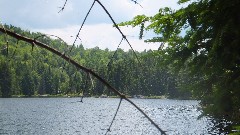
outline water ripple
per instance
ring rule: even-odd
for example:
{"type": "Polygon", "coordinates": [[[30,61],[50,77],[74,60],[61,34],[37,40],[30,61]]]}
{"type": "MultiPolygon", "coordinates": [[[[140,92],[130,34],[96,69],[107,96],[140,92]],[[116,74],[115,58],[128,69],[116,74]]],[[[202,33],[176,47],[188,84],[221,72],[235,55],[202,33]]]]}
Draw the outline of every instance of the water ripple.
{"type": "MultiPolygon", "coordinates": [[[[78,102],[79,98],[15,98],[9,99],[0,99],[0,103],[1,107],[0,112],[0,134],[19,134],[23,135],[36,134],[43,135],[41,134],[82,135],[86,135],[105,134],[110,124],[119,103],[119,99],[108,99],[88,98],[84,99],[84,103],[78,102]]],[[[169,134],[221,134],[222,130],[221,125],[224,125],[224,121],[219,122],[210,117],[205,117],[197,118],[203,113],[199,108],[199,101],[189,100],[180,101],[182,100],[138,99],[132,99],[138,105],[163,129],[169,134]]],[[[125,101],[123,101],[111,129],[112,131],[107,133],[110,135],[128,134],[135,135],[154,135],[159,134],[159,131],[139,112],[131,105],[125,101]]]]}

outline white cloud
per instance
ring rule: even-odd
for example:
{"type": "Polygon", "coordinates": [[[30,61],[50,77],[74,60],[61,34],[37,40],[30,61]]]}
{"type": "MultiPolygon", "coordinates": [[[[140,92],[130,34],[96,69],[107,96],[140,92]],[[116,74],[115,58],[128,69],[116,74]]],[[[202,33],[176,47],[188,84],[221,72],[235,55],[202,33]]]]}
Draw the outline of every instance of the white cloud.
{"type": "MultiPolygon", "coordinates": [[[[3,23],[11,24],[32,31],[37,31],[49,34],[53,34],[58,36],[64,39],[68,44],[72,44],[75,37],[80,26],[83,20],[93,1],[91,0],[69,0],[63,12],[59,13],[60,7],[64,5],[65,0],[34,0],[34,2],[29,2],[28,0],[14,1],[4,0],[0,0],[0,18],[3,23]]],[[[108,16],[100,6],[96,3],[96,4],[89,15],[80,36],[83,44],[86,48],[90,48],[98,46],[102,49],[108,48],[112,50],[116,49],[121,39],[121,36],[118,31],[114,28],[112,28],[112,23],[108,16]]],[[[176,4],[177,0],[165,1],[167,0],[137,0],[142,5],[140,6],[136,4],[130,0],[100,0],[103,4],[111,14],[116,23],[119,23],[123,21],[127,21],[131,19],[135,16],[139,14],[153,15],[158,12],[159,8],[169,6],[173,8],[177,8],[179,6],[176,4]]],[[[149,44],[144,43],[143,40],[138,40],[139,28],[132,29],[129,27],[127,28],[122,28],[125,35],[131,35],[127,37],[135,50],[141,51],[145,49],[157,49],[159,45],[149,44]]],[[[124,42],[120,47],[126,50],[130,49],[126,42],[124,42]]]]}
{"type": "MultiPolygon", "coordinates": [[[[0,17],[2,22],[5,23],[11,24],[28,29],[45,28],[54,28],[65,27],[69,25],[77,25],[82,22],[93,1],[85,0],[80,1],[78,0],[68,0],[63,12],[59,13],[57,12],[61,9],[59,7],[63,6],[65,0],[34,0],[34,2],[29,2],[29,0],[14,1],[4,0],[0,0],[0,17]]],[[[117,23],[123,21],[129,20],[135,16],[139,14],[143,14],[152,15],[158,11],[160,7],[170,6],[171,7],[177,7],[176,0],[167,1],[165,0],[143,0],[138,2],[144,7],[142,8],[138,5],[134,4],[131,0],[100,0],[103,4],[111,14],[117,23]]],[[[110,20],[98,3],[95,3],[94,7],[91,12],[88,18],[87,23],[91,24],[104,23],[110,23],[110,20]]]]}
{"type": "MultiPolygon", "coordinates": [[[[108,48],[111,50],[116,50],[118,45],[120,42],[122,37],[120,33],[119,33],[117,29],[112,27],[112,24],[106,24],[102,23],[104,24],[89,25],[85,25],[80,33],[79,37],[81,38],[81,43],[79,39],[76,44],[82,43],[83,44],[85,48],[92,48],[97,46],[102,49],[108,48]]],[[[158,49],[159,45],[160,44],[150,44],[144,43],[144,41],[138,39],[138,33],[140,31],[136,28],[133,29],[129,27],[121,27],[121,28],[123,32],[127,37],[134,50],[140,51],[152,49],[154,50],[158,49]]],[[[71,26],[59,29],[35,29],[34,31],[42,32],[42,33],[55,35],[61,38],[66,42],[71,45],[72,45],[73,41],[74,41],[80,26],[76,25],[75,26],[71,26]]],[[[119,47],[127,51],[131,48],[130,47],[125,40],[123,42],[119,47]]]]}
{"type": "MultiPolygon", "coordinates": [[[[100,6],[96,3],[89,16],[80,34],[80,36],[83,45],[87,48],[92,48],[96,46],[102,49],[108,48],[111,50],[115,50],[117,47],[121,39],[121,35],[117,29],[113,28],[110,20],[106,14],[100,6]]],[[[114,1],[112,0],[104,0],[106,1],[101,1],[111,14],[117,23],[123,21],[129,20],[135,16],[139,14],[154,15],[159,9],[159,8],[167,6],[171,6],[171,8],[177,8],[176,0],[172,1],[156,0],[143,0],[138,3],[142,6],[136,5],[131,1],[129,0],[114,1]]],[[[142,40],[138,40],[139,28],[121,27],[122,30],[129,40],[134,50],[141,51],[151,49],[155,50],[159,48],[159,44],[147,44],[142,40]]],[[[58,36],[65,40],[68,44],[72,44],[79,29],[81,25],[74,25],[70,24],[60,28],[48,29],[38,29],[34,31],[38,31],[49,34],[53,34],[58,36]]],[[[80,19],[79,24],[80,24],[84,17],[85,13],[79,13],[81,11],[87,12],[87,11],[91,4],[92,3],[88,1],[87,6],[83,6],[86,2],[73,0],[68,3],[69,5],[65,7],[73,10],[72,14],[76,17],[77,15],[75,14],[76,12],[83,15],[78,15],[80,19]],[[82,7],[83,9],[79,8],[77,7],[82,7]]],[[[126,51],[130,49],[129,45],[125,41],[119,46],[126,51]]],[[[78,45],[80,42],[78,39],[78,45]]]]}

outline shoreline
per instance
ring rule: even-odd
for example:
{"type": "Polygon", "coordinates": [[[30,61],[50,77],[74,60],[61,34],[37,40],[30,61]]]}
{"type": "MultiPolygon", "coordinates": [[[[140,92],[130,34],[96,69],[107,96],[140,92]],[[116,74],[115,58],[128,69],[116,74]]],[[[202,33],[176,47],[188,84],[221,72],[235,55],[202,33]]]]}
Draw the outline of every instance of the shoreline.
{"type": "MultiPolygon", "coordinates": [[[[71,95],[72,94],[66,95],[50,95],[46,94],[44,95],[34,95],[30,96],[20,95],[13,95],[10,97],[0,97],[1,98],[80,98],[83,96],[81,95],[73,95],[75,94],[71,95]]],[[[196,100],[198,99],[188,98],[169,98],[169,97],[164,95],[160,96],[144,96],[140,97],[128,96],[128,95],[125,97],[132,99],[165,99],[182,100],[196,100]]],[[[84,98],[121,98],[118,96],[110,96],[103,95],[99,96],[84,96],[84,98]]]]}

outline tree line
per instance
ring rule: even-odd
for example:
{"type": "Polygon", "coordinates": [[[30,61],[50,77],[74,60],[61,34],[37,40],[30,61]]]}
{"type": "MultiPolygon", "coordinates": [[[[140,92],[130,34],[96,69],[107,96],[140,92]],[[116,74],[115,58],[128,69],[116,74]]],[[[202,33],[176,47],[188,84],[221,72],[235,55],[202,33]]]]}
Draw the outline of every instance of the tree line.
{"type": "MultiPolygon", "coordinates": [[[[78,70],[67,62],[47,51],[30,44],[14,39],[2,33],[0,35],[1,52],[0,57],[0,93],[3,97],[20,96],[53,95],[72,95],[79,96],[83,94],[89,96],[110,95],[114,95],[102,84],[98,80],[79,70],[78,70]]],[[[108,81],[117,89],[129,96],[135,95],[154,96],[167,96],[173,98],[191,98],[190,92],[182,91],[177,87],[178,78],[173,74],[172,74],[167,70],[158,66],[158,56],[154,56],[152,50],[140,52],[136,52],[140,59],[139,61],[135,56],[132,50],[126,52],[121,49],[117,49],[116,51],[111,51],[107,49],[102,50],[97,47],[85,50],[84,45],[72,46],[68,45],[60,39],[52,39],[49,37],[40,33],[34,33],[22,30],[21,28],[5,25],[4,27],[22,35],[33,38],[49,45],[78,61],[80,64],[92,69],[108,81]]]]}
{"type": "MultiPolygon", "coordinates": [[[[123,26],[130,25],[134,27],[140,26],[140,34],[139,38],[142,39],[144,31],[150,30],[156,33],[156,37],[144,40],[147,42],[158,42],[163,45],[156,51],[150,51],[136,52],[140,58],[140,62],[134,56],[131,50],[125,52],[119,48],[117,51],[102,50],[97,47],[90,49],[85,49],[83,44],[75,47],[68,54],[82,64],[92,69],[105,78],[115,87],[121,91],[129,95],[139,94],[146,95],[166,95],[172,98],[189,98],[200,99],[205,113],[230,119],[236,122],[240,120],[240,51],[240,16],[239,12],[240,0],[229,1],[209,0],[200,0],[196,1],[186,0],[179,0],[178,4],[185,4],[182,8],[175,10],[168,7],[162,8],[153,16],[139,15],[135,17],[130,21],[118,24],[118,26],[123,26]]],[[[86,89],[90,95],[111,94],[101,83],[85,74],[75,69],[67,63],[45,51],[10,38],[1,33],[0,38],[1,47],[0,64],[1,78],[0,87],[0,94],[4,97],[8,97],[12,95],[22,95],[51,94],[55,95],[58,94],[81,93],[86,89]],[[33,84],[30,89],[29,84],[33,84]]],[[[5,26],[17,32],[35,38],[51,45],[63,52],[70,47],[60,40],[53,40],[39,33],[31,33],[12,26],[5,26]]]]}

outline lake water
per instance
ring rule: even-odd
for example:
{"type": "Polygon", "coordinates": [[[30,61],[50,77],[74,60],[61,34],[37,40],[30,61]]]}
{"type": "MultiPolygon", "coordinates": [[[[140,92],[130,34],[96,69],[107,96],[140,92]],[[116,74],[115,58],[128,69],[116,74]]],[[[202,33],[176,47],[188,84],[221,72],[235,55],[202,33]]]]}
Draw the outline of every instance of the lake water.
{"type": "MultiPolygon", "coordinates": [[[[23,135],[87,135],[104,135],[109,127],[118,106],[120,99],[110,98],[84,98],[83,103],[79,102],[81,98],[10,98],[6,99],[0,98],[0,135],[6,134],[10,135],[14,135],[18,134],[23,135]]],[[[184,135],[199,134],[226,134],[222,131],[222,127],[226,126],[226,122],[219,122],[210,117],[198,117],[203,113],[199,108],[199,102],[194,100],[179,100],[157,99],[132,99],[134,103],[135,103],[147,113],[159,126],[162,129],[168,134],[176,135],[177,134],[184,135]]],[[[111,132],[106,133],[112,135],[155,135],[160,133],[147,119],[130,104],[127,101],[123,100],[121,104],[120,109],[111,128],[111,132]]]]}

